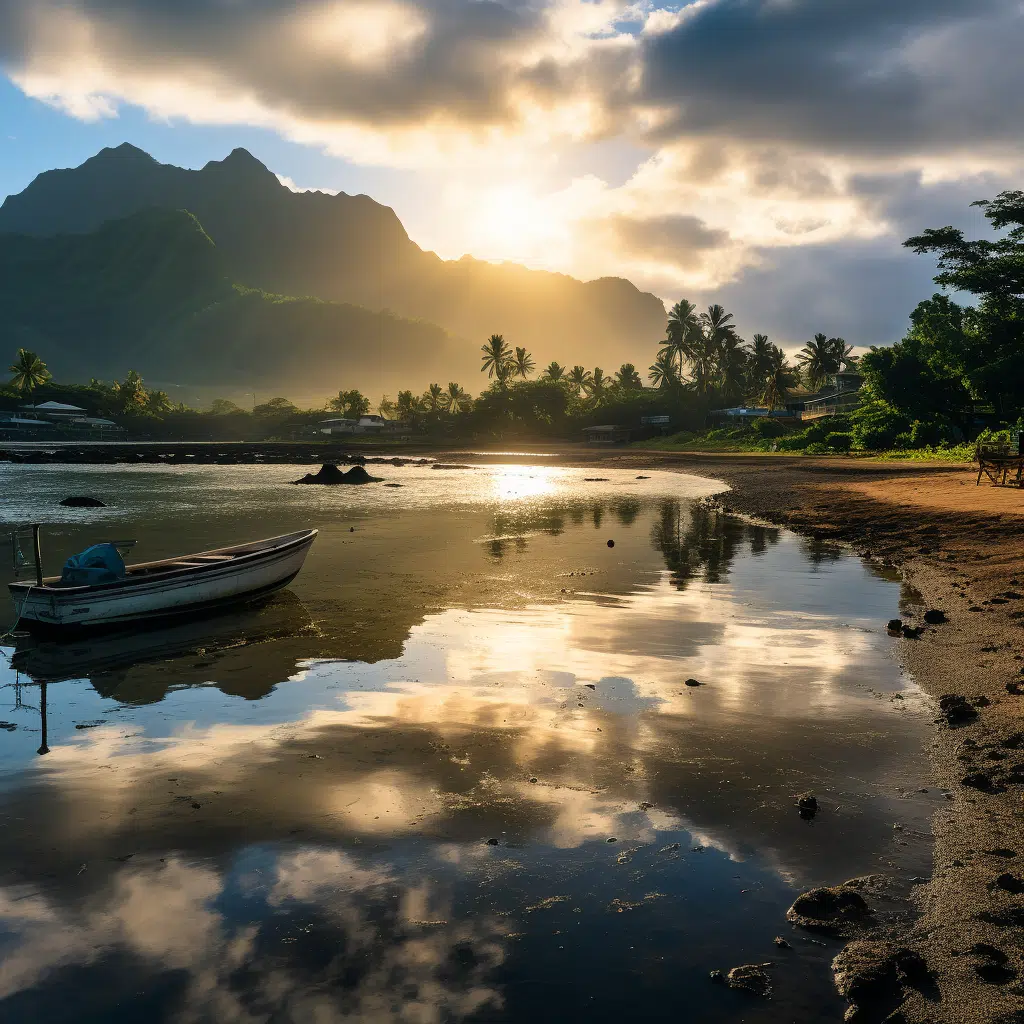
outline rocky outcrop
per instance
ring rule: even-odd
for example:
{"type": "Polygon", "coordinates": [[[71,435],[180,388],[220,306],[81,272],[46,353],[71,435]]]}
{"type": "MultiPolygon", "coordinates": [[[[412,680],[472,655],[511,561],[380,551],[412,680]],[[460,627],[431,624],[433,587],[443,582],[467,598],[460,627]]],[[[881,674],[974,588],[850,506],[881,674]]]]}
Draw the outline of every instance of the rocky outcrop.
{"type": "Polygon", "coordinates": [[[337,465],[328,463],[323,465],[316,474],[307,474],[299,480],[293,482],[297,484],[341,485],[358,485],[375,482],[379,482],[380,478],[373,477],[360,465],[355,465],[347,472],[341,471],[337,465]]]}

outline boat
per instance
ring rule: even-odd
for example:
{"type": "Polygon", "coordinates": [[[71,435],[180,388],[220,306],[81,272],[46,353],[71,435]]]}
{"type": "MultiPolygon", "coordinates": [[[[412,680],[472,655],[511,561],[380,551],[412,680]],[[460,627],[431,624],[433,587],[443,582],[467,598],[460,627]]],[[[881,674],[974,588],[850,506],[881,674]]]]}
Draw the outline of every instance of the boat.
{"type": "Polygon", "coordinates": [[[311,529],[242,544],[209,550],[183,556],[125,566],[120,578],[80,585],[54,577],[8,584],[21,626],[33,633],[71,633],[124,626],[205,612],[212,609],[262,598],[288,585],[300,571],[318,530],[311,529]]]}

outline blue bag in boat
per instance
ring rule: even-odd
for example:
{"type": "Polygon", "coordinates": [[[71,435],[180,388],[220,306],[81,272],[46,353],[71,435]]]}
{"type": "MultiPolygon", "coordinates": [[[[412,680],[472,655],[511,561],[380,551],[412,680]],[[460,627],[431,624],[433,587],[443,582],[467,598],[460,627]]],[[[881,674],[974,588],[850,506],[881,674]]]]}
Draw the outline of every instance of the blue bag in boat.
{"type": "Polygon", "coordinates": [[[117,549],[110,543],[101,543],[90,547],[68,559],[63,568],[60,581],[65,584],[79,586],[110,582],[125,578],[126,572],[125,565],[117,549]]]}

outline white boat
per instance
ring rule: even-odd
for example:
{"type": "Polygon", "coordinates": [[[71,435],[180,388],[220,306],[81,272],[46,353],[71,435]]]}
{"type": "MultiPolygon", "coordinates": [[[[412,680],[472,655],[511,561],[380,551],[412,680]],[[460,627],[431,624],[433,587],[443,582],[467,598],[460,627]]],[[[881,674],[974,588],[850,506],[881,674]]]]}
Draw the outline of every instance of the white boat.
{"type": "Polygon", "coordinates": [[[257,599],[286,586],[299,572],[318,531],[313,529],[179,557],[125,566],[125,576],[108,582],[80,585],[64,583],[60,577],[51,577],[39,582],[16,582],[8,584],[20,625],[34,632],[63,632],[112,627],[194,613],[230,604],[257,599]]]}

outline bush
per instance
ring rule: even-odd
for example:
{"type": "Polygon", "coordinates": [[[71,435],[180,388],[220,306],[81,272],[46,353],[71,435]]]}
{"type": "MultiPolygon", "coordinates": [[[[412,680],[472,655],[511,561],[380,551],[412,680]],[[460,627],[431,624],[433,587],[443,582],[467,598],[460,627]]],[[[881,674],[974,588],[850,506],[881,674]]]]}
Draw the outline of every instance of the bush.
{"type": "Polygon", "coordinates": [[[832,450],[840,452],[847,452],[851,449],[853,442],[853,436],[849,433],[833,432],[826,435],[824,443],[832,450]]]}
{"type": "Polygon", "coordinates": [[[779,420],[766,417],[754,420],[751,429],[758,437],[765,439],[771,439],[778,438],[787,433],[787,428],[779,420]]]}
{"type": "Polygon", "coordinates": [[[803,452],[808,455],[818,455],[831,454],[831,449],[825,444],[821,442],[812,442],[807,444],[803,452]]]}
{"type": "Polygon", "coordinates": [[[877,399],[864,403],[850,418],[854,447],[864,450],[880,450],[892,448],[897,442],[897,436],[905,433],[909,436],[911,424],[908,418],[886,402],[877,399]]]}

